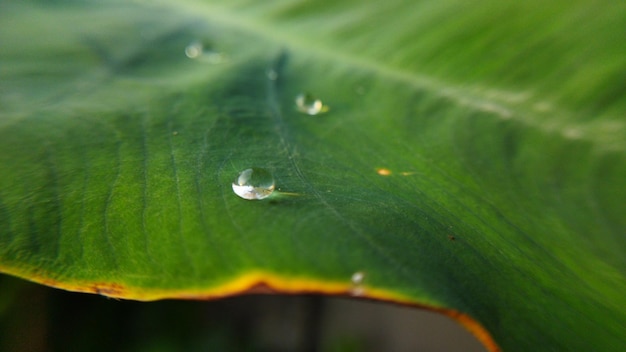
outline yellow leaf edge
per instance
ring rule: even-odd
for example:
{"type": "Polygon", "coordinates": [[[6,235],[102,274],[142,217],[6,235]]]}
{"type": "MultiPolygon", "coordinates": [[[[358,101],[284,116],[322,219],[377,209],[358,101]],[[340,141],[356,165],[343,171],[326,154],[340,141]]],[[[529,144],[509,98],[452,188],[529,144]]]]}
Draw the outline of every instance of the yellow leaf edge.
{"type": "Polygon", "coordinates": [[[318,279],[298,277],[288,277],[265,271],[250,271],[243,273],[220,285],[212,287],[189,289],[158,289],[128,286],[119,283],[98,281],[84,282],[57,281],[39,273],[32,275],[25,275],[23,271],[0,266],[0,272],[19,277],[33,282],[60,289],[76,292],[97,294],[111,298],[144,301],[151,301],[167,299],[210,300],[248,294],[318,294],[340,296],[386,302],[422,309],[445,315],[454,320],[471,333],[490,352],[501,352],[500,348],[486,328],[468,314],[449,308],[417,302],[415,299],[389,290],[366,286],[357,290],[353,284],[344,282],[323,281],[318,279]]]}

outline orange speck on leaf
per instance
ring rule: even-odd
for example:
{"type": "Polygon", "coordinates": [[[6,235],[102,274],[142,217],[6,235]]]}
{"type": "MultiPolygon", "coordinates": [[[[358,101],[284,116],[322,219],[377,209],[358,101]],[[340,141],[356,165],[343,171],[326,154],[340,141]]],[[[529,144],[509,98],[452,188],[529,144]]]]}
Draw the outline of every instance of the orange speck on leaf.
{"type": "Polygon", "coordinates": [[[388,176],[392,174],[391,170],[384,168],[378,168],[377,171],[378,174],[382,176],[388,176]]]}

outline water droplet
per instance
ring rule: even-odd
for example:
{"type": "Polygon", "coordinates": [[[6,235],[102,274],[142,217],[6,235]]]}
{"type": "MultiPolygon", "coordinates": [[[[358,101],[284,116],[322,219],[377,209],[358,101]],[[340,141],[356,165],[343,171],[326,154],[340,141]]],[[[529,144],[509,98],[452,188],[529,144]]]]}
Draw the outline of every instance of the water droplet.
{"type": "Polygon", "coordinates": [[[268,79],[273,81],[277,80],[278,76],[278,73],[273,69],[269,69],[266,74],[267,74],[268,79]]]}
{"type": "Polygon", "coordinates": [[[228,57],[224,54],[220,52],[212,50],[207,50],[202,42],[198,41],[192,41],[185,49],[185,54],[188,58],[197,60],[201,62],[206,62],[210,64],[218,64],[223,63],[228,61],[228,57]]]}
{"type": "Polygon", "coordinates": [[[352,286],[350,290],[350,294],[357,296],[363,295],[363,294],[365,290],[363,286],[363,283],[365,279],[365,273],[361,271],[357,271],[359,272],[355,272],[351,277],[351,280],[352,286]]]}
{"type": "Polygon", "coordinates": [[[195,41],[191,43],[185,48],[185,54],[188,58],[195,59],[199,58],[203,53],[203,45],[200,41],[195,41]]]}
{"type": "Polygon", "coordinates": [[[365,278],[365,274],[363,272],[359,271],[354,273],[351,278],[351,282],[355,285],[359,285],[362,284],[365,278]]]}
{"type": "Polygon", "coordinates": [[[258,200],[263,199],[271,195],[275,188],[275,185],[273,177],[267,170],[260,168],[249,168],[239,173],[239,174],[232,184],[232,188],[235,194],[244,199],[253,200],[258,200]]]}
{"type": "Polygon", "coordinates": [[[309,93],[302,93],[297,96],[295,100],[298,111],[310,115],[316,115],[320,113],[326,112],[329,108],[327,106],[323,105],[322,101],[309,93]]]}

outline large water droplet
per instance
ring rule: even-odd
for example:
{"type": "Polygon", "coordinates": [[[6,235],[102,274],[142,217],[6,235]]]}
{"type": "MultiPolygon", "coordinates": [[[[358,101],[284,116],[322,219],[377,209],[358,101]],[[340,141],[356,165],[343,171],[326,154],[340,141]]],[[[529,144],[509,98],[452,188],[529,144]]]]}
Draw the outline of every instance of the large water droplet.
{"type": "Polygon", "coordinates": [[[263,199],[271,195],[275,188],[274,178],[267,170],[260,168],[249,168],[239,173],[239,174],[232,184],[232,188],[235,194],[244,199],[253,200],[258,200],[263,199]]]}
{"type": "Polygon", "coordinates": [[[295,101],[298,111],[310,115],[316,115],[323,112],[327,111],[328,107],[323,105],[322,101],[309,93],[301,93],[296,97],[295,101]]]}

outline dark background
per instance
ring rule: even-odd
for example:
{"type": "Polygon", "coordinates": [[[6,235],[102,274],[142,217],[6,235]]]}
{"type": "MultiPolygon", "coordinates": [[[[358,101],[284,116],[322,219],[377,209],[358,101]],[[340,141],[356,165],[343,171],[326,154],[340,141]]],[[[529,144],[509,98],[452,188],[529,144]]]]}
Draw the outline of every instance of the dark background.
{"type": "Polygon", "coordinates": [[[0,351],[148,351],[152,352],[181,351],[312,351],[334,352],[345,351],[485,351],[476,339],[455,322],[445,316],[413,308],[364,300],[318,296],[250,295],[212,301],[183,301],[169,300],[153,302],[142,302],[117,300],[95,295],[68,292],[43,286],[0,274],[0,351]]]}

